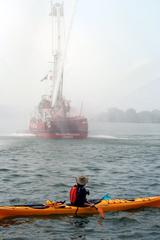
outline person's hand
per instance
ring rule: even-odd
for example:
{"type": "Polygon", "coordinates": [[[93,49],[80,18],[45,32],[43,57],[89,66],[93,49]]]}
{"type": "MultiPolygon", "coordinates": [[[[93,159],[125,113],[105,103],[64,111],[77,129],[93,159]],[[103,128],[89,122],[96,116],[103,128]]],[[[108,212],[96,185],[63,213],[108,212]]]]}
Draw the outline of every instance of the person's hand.
{"type": "Polygon", "coordinates": [[[93,207],[96,205],[93,203],[91,203],[90,206],[93,207]]]}

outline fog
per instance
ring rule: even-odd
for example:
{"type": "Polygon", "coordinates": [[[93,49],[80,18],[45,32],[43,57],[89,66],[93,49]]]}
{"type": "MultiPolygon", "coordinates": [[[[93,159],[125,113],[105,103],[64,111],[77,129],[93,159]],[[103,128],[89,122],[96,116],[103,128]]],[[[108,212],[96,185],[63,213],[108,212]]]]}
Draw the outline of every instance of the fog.
{"type": "MultiPolygon", "coordinates": [[[[64,83],[64,93],[65,97],[71,100],[71,104],[78,110],[83,102],[83,113],[87,115],[97,114],[101,112],[107,111],[108,108],[115,107],[123,109],[134,108],[139,111],[146,110],[160,109],[160,99],[158,90],[160,86],[160,70],[159,66],[160,58],[160,43],[159,22],[160,2],[157,0],[136,0],[132,1],[124,0],[78,0],[76,6],[76,10],[73,23],[65,62],[64,83]]],[[[11,125],[12,118],[16,129],[26,128],[32,111],[38,103],[43,92],[44,85],[40,80],[46,75],[49,69],[49,65],[51,46],[51,42],[50,19],[49,15],[50,7],[50,2],[45,0],[0,0],[0,53],[0,109],[1,125],[6,126],[11,125]]],[[[67,32],[76,1],[72,0],[65,0],[64,5],[65,23],[67,32]]]]}

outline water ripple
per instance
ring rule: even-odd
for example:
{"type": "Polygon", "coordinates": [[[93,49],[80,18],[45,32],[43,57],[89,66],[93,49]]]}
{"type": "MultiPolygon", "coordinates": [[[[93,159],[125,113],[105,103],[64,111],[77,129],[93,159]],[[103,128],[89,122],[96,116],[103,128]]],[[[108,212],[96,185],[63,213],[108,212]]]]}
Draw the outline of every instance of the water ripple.
{"type": "MultiPolygon", "coordinates": [[[[122,137],[112,138],[92,138],[82,141],[75,141],[71,140],[65,141],[47,140],[43,140],[30,137],[22,137],[0,138],[0,162],[1,166],[0,171],[1,175],[0,188],[0,205],[12,204],[41,203],[47,199],[64,200],[69,201],[69,189],[71,185],[75,183],[75,177],[83,173],[89,177],[88,187],[90,190],[90,198],[100,198],[107,193],[114,198],[130,198],[153,195],[159,195],[159,170],[160,166],[159,162],[160,158],[159,137],[148,135],[148,137],[135,135],[129,136],[125,135],[126,140],[122,137]]],[[[54,239],[103,239],[107,240],[117,239],[124,240],[147,239],[151,240],[160,239],[159,209],[144,209],[139,211],[115,213],[107,213],[105,220],[101,221],[99,216],[77,217],[59,217],[34,219],[18,219],[5,221],[0,223],[0,227],[1,233],[4,239],[45,239],[49,240],[54,239]]]]}

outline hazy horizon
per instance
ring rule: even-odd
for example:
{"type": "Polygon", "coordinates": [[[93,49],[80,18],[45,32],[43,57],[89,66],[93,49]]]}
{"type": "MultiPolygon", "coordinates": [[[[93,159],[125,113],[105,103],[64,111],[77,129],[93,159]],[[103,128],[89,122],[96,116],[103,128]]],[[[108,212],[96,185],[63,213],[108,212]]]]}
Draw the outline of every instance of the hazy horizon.
{"type": "MultiPolygon", "coordinates": [[[[75,15],[73,24],[65,63],[64,82],[64,94],[66,98],[71,100],[72,106],[78,109],[83,101],[84,113],[98,113],[112,107],[116,107],[121,109],[134,108],[138,111],[147,110],[159,109],[159,99],[160,71],[159,67],[160,51],[159,16],[160,2],[156,0],[136,0],[132,1],[122,0],[87,0],[79,0],[77,2],[75,15]]],[[[47,73],[49,69],[48,63],[50,59],[51,43],[50,20],[49,13],[50,9],[50,5],[49,1],[43,0],[28,0],[24,1],[16,0],[0,0],[0,48],[1,52],[0,61],[0,105],[13,106],[26,109],[25,113],[29,118],[31,111],[37,106],[44,89],[44,83],[40,81],[47,73]]],[[[64,7],[65,22],[67,30],[73,12],[75,1],[71,0],[64,0],[64,7]]]]}

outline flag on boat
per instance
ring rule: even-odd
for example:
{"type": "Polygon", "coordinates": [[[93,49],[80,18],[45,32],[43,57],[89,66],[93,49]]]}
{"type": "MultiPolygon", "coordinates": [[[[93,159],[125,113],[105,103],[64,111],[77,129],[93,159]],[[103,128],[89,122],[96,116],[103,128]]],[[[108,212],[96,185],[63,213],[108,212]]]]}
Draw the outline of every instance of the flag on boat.
{"type": "Polygon", "coordinates": [[[43,81],[47,79],[48,79],[48,74],[43,78],[40,80],[43,81]]]}
{"type": "Polygon", "coordinates": [[[50,71],[45,77],[41,79],[41,81],[48,80],[52,80],[53,78],[52,73],[50,71]]]}

